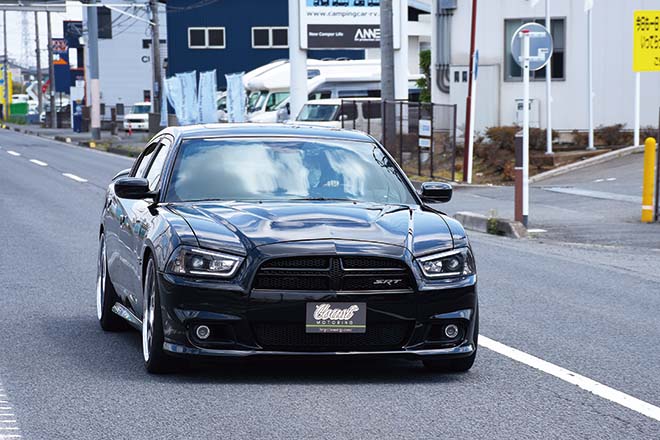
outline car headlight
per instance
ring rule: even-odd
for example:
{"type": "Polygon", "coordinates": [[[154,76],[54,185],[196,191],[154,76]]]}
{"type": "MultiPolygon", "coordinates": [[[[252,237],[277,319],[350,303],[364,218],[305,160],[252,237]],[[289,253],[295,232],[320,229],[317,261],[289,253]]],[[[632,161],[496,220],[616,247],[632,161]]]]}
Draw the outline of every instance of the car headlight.
{"type": "Polygon", "coordinates": [[[236,256],[185,246],[181,246],[174,251],[167,266],[167,272],[178,275],[185,275],[206,276],[226,278],[232,277],[236,272],[244,258],[236,256]]]}
{"type": "Polygon", "coordinates": [[[435,278],[470,275],[475,273],[475,266],[473,257],[469,248],[466,247],[436,254],[416,259],[424,275],[429,278],[435,278]]]}

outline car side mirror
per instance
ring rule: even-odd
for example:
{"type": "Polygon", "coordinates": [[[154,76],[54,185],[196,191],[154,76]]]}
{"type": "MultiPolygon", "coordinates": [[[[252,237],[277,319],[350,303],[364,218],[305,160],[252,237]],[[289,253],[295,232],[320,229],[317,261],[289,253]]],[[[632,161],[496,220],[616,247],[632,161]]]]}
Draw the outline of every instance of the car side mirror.
{"type": "Polygon", "coordinates": [[[114,184],[114,193],[120,198],[140,200],[138,199],[155,198],[155,193],[151,192],[149,188],[149,183],[147,179],[134,177],[121,177],[114,184]]]}
{"type": "Polygon", "coordinates": [[[445,203],[450,201],[453,193],[453,189],[451,184],[443,182],[424,182],[421,187],[420,194],[423,201],[427,203],[445,203]]]}
{"type": "Polygon", "coordinates": [[[112,181],[114,181],[118,179],[118,178],[125,177],[129,176],[131,169],[129,168],[127,169],[125,169],[117,173],[112,179],[112,181]]]}

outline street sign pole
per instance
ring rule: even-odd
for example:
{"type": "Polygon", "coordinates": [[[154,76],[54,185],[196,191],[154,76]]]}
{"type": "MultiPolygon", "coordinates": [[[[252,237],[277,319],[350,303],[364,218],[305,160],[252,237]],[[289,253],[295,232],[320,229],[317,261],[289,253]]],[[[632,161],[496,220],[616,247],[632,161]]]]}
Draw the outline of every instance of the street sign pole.
{"type": "Polygon", "coordinates": [[[529,49],[530,38],[529,31],[522,30],[522,51],[523,73],[523,140],[522,153],[523,171],[522,194],[522,212],[523,224],[526,228],[528,224],[529,208],[529,99],[530,47],[529,49]]]}
{"type": "Polygon", "coordinates": [[[547,66],[553,52],[553,46],[552,37],[548,29],[537,23],[532,22],[521,25],[514,33],[511,42],[511,53],[516,63],[521,67],[523,76],[523,118],[522,141],[520,147],[520,160],[516,159],[516,170],[522,168],[520,177],[517,181],[515,204],[515,212],[520,215],[524,226],[528,226],[529,212],[529,145],[530,105],[530,71],[537,71],[547,66]]]}
{"type": "Polygon", "coordinates": [[[640,72],[635,72],[635,98],[634,103],[635,107],[634,112],[634,146],[640,146],[640,112],[641,90],[641,81],[640,72]]]}

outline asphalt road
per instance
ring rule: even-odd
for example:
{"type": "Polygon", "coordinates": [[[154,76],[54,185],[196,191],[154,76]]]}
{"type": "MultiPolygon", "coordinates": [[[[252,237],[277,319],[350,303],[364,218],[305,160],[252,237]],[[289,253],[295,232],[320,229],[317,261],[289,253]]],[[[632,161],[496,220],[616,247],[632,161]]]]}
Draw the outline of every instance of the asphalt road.
{"type": "Polygon", "coordinates": [[[528,240],[517,241],[471,233],[480,271],[481,335],[585,377],[572,384],[570,374],[549,374],[554,368],[535,360],[516,360],[482,346],[475,367],[467,374],[439,375],[426,372],[420,364],[403,361],[263,361],[213,364],[190,368],[175,375],[149,376],[141,366],[140,338],[137,332],[104,334],[96,322],[94,291],[98,222],[105,185],[116,172],[131,165],[128,159],[5,131],[0,133],[0,364],[0,438],[49,439],[362,438],[465,438],[660,439],[660,350],[658,250],[566,244],[528,240]],[[582,388],[594,389],[589,379],[613,388],[597,395],[582,388]],[[63,172],[88,180],[81,183],[63,172]]]}
{"type": "MultiPolygon", "coordinates": [[[[529,228],[544,230],[536,235],[537,239],[554,242],[599,244],[605,246],[622,246],[634,248],[643,248],[645,253],[660,248],[660,223],[641,224],[641,208],[643,154],[633,154],[628,156],[537,182],[530,187],[529,228]]],[[[445,207],[448,213],[453,214],[459,211],[467,211],[514,219],[513,186],[467,187],[457,188],[455,202],[445,207]]]]}

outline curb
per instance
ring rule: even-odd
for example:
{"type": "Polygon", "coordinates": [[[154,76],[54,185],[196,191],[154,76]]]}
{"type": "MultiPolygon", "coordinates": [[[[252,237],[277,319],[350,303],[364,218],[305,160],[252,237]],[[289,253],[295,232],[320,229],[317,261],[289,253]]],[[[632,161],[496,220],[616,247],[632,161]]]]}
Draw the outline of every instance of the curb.
{"type": "Polygon", "coordinates": [[[494,235],[498,235],[516,239],[527,237],[527,230],[523,224],[519,222],[501,218],[489,217],[479,214],[471,212],[457,212],[454,216],[455,219],[462,223],[465,229],[494,235]]]}
{"type": "Polygon", "coordinates": [[[644,145],[640,146],[631,146],[613,151],[594,157],[553,169],[530,177],[528,182],[533,183],[546,179],[584,168],[594,165],[606,162],[633,154],[644,151],[644,145]]]}

